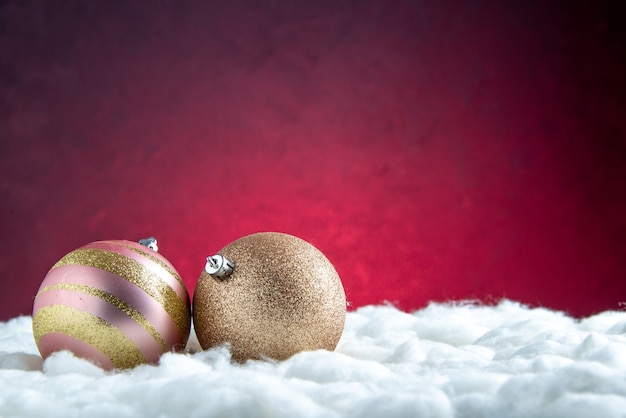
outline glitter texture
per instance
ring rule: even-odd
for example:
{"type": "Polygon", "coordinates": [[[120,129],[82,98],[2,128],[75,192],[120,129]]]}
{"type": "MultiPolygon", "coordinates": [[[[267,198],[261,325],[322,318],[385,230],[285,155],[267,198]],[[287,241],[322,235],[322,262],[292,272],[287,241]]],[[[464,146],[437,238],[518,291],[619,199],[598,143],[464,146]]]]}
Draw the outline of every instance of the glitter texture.
{"type": "Polygon", "coordinates": [[[85,342],[106,355],[117,368],[130,368],[146,362],[145,358],[135,343],[113,325],[92,314],[62,305],[44,306],[35,312],[33,318],[33,330],[35,339],[38,344],[43,335],[54,333],[64,334],[85,342]]]}
{"type": "Polygon", "coordinates": [[[37,345],[44,359],[54,351],[67,350],[107,368],[127,368],[146,363],[156,363],[162,354],[170,350],[177,350],[185,346],[189,337],[191,322],[191,305],[187,291],[175,270],[167,260],[157,253],[149,254],[133,242],[118,240],[93,242],[67,254],[52,267],[42,282],[33,306],[33,329],[37,345]]]}
{"type": "Polygon", "coordinates": [[[149,253],[150,250],[145,250],[129,245],[125,245],[126,248],[143,256],[149,259],[158,265],[165,270],[178,281],[179,284],[184,288],[186,288],[184,282],[178,273],[169,265],[159,258],[154,255],[149,253]]]}
{"type": "Polygon", "coordinates": [[[65,265],[81,265],[93,267],[108,271],[125,279],[141,288],[164,308],[176,323],[182,339],[186,341],[189,336],[191,322],[189,308],[185,302],[181,300],[173,289],[158,276],[140,263],[122,255],[115,253],[98,249],[82,248],[69,253],[54,265],[52,269],[65,265]]]}
{"type": "Polygon", "coordinates": [[[68,290],[91,295],[98,298],[122,311],[130,318],[142,326],[160,346],[163,352],[169,351],[167,345],[161,336],[151,323],[139,312],[127,303],[118,297],[112,294],[90,286],[68,283],[61,283],[51,286],[47,286],[43,288],[38,292],[37,297],[45,292],[52,290],[68,290]]]}
{"type": "Polygon", "coordinates": [[[322,253],[309,243],[293,236],[280,233],[267,232],[246,236],[224,247],[220,252],[234,263],[235,267],[231,276],[224,281],[216,279],[202,271],[193,297],[194,325],[201,346],[205,349],[224,343],[230,343],[235,360],[253,359],[266,357],[283,360],[300,351],[321,349],[334,350],[343,330],[346,312],[345,294],[340,278],[331,263],[322,253]]]}

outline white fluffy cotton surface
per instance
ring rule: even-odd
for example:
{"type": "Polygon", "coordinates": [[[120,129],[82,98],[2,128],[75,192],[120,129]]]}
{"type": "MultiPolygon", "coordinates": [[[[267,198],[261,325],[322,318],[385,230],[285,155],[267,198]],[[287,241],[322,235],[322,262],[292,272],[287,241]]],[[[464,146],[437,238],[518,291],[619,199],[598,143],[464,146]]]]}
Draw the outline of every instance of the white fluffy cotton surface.
{"type": "Polygon", "coordinates": [[[626,417],[626,312],[612,310],[579,321],[556,311],[526,307],[507,300],[496,306],[482,306],[474,304],[433,304],[414,313],[406,313],[389,306],[367,306],[348,314],[345,330],[336,351],[303,352],[283,362],[255,361],[239,364],[231,362],[228,350],[223,347],[202,352],[164,355],[157,366],[140,366],[132,370],[107,372],[66,352],[60,352],[42,362],[33,340],[30,317],[20,317],[0,324],[0,417],[393,417],[626,417]]]}

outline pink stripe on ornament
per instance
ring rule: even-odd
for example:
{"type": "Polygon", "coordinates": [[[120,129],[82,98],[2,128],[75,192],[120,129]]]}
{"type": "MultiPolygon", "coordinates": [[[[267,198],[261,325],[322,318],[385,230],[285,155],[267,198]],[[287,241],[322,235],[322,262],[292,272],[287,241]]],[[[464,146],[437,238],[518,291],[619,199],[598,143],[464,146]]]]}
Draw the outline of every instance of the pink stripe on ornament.
{"type": "Polygon", "coordinates": [[[43,293],[37,297],[40,307],[56,305],[60,305],[70,307],[97,316],[120,330],[125,335],[137,346],[148,363],[156,363],[163,352],[160,346],[150,333],[137,322],[115,306],[96,296],[78,291],[72,290],[51,289],[43,293]]]}
{"type": "Polygon", "coordinates": [[[50,333],[45,335],[40,339],[38,347],[44,359],[48,357],[55,352],[66,350],[70,351],[79,357],[87,359],[106,370],[112,370],[114,366],[113,362],[103,353],[87,343],[83,341],[67,335],[59,333],[50,333]]]}
{"type": "Polygon", "coordinates": [[[130,241],[99,241],[85,245],[82,249],[90,248],[103,250],[120,254],[138,262],[162,279],[166,283],[172,288],[183,302],[187,305],[189,304],[189,298],[187,290],[179,281],[178,279],[158,263],[152,260],[147,256],[141,253],[147,253],[159,260],[168,267],[180,277],[175,268],[162,256],[158,253],[151,250],[137,243],[130,241]],[[134,251],[127,247],[133,247],[138,251],[134,251]]]}
{"type": "MultiPolygon", "coordinates": [[[[45,281],[46,287],[64,283],[76,284],[89,286],[117,296],[143,315],[153,326],[161,336],[168,347],[181,345],[182,337],[175,322],[163,306],[144,291],[132,283],[110,272],[93,267],[77,265],[66,265],[52,269],[47,275],[45,281]]],[[[40,297],[46,294],[46,292],[36,297],[34,304],[34,312],[41,307],[40,297]]]]}

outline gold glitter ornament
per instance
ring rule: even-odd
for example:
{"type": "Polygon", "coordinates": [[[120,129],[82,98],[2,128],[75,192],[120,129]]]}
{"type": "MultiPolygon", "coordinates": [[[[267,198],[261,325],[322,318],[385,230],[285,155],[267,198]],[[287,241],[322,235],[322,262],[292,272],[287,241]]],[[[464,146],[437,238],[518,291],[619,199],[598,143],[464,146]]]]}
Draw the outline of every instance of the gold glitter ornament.
{"type": "Polygon", "coordinates": [[[346,299],[341,281],[331,262],[315,247],[302,239],[287,234],[272,232],[251,234],[239,239],[226,246],[215,256],[207,258],[207,264],[200,276],[193,296],[193,323],[201,348],[206,349],[225,343],[230,344],[234,360],[241,361],[248,359],[270,358],[284,360],[301,351],[322,349],[334,350],[342,334],[346,315],[346,299]]]}
{"type": "Polygon", "coordinates": [[[190,331],[191,319],[190,300],[184,283],[171,263],[159,254],[156,239],[151,237],[137,242],[118,240],[93,242],[67,254],[52,267],[42,282],[33,304],[33,332],[36,344],[44,359],[56,351],[68,350],[78,356],[89,360],[105,369],[130,368],[143,363],[156,363],[164,352],[184,350],[190,331]]]}

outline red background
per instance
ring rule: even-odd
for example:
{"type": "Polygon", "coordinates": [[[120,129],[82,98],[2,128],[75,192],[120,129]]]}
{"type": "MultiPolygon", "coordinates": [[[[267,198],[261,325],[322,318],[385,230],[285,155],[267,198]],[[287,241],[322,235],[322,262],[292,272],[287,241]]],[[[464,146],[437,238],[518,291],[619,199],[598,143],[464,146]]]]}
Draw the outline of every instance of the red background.
{"type": "Polygon", "coordinates": [[[418,309],[428,302],[477,298],[489,302],[504,297],[583,315],[619,307],[626,298],[626,79],[625,17],[619,2],[472,1],[285,1],[16,1],[0,1],[0,319],[30,313],[35,292],[48,269],[67,252],[96,239],[133,239],[156,235],[162,252],[178,269],[192,292],[205,258],[238,237],[259,231],[283,231],[305,238],[323,251],[338,269],[352,307],[389,301],[406,310],[418,309]]]}

